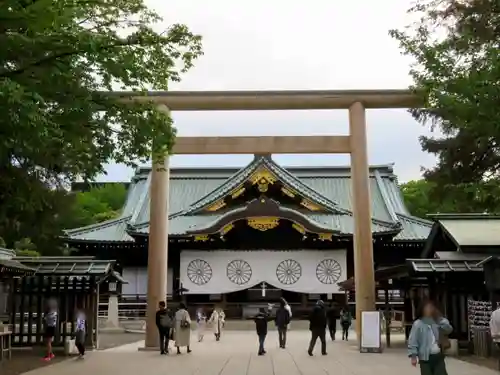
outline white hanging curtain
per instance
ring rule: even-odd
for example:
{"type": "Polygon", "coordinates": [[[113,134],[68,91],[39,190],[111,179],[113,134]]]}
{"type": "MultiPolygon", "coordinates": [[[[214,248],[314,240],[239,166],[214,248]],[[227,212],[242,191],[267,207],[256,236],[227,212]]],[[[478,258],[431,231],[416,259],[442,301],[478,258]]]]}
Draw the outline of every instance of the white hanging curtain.
{"type": "Polygon", "coordinates": [[[325,251],[309,250],[285,251],[263,250],[239,251],[219,250],[221,251],[182,251],[180,259],[180,272],[182,285],[189,290],[186,294],[211,294],[228,293],[248,289],[264,282],[276,288],[294,292],[322,294],[327,293],[340,293],[337,283],[346,278],[346,250],[329,250],[325,251]]]}

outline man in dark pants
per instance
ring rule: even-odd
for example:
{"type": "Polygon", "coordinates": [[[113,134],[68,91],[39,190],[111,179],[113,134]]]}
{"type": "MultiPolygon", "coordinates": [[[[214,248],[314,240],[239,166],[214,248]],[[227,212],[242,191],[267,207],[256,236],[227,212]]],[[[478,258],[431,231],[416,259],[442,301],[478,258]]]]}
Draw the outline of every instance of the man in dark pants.
{"type": "Polygon", "coordinates": [[[290,313],[286,307],[286,303],[284,299],[280,299],[280,306],[276,313],[275,323],[278,330],[279,338],[279,346],[284,349],[286,346],[286,337],[288,324],[290,323],[290,313]]]}
{"type": "Polygon", "coordinates": [[[171,330],[173,326],[174,321],[171,312],[166,309],[166,303],[163,301],[159,301],[159,308],[156,314],[156,324],[158,329],[160,342],[160,350],[162,355],[168,354],[169,341],[170,337],[171,330]]]}
{"type": "Polygon", "coordinates": [[[324,303],[322,300],[318,300],[310,315],[310,323],[311,339],[308,351],[309,356],[313,356],[314,347],[318,338],[320,339],[321,343],[321,349],[322,355],[327,355],[326,348],[326,331],[327,321],[324,303]]]}
{"type": "Polygon", "coordinates": [[[330,336],[332,341],[335,340],[337,321],[339,317],[339,312],[337,304],[333,302],[327,312],[327,319],[330,336]]]}
{"type": "Polygon", "coordinates": [[[256,326],[256,330],[258,337],[259,343],[258,356],[266,354],[264,347],[264,345],[268,330],[268,323],[271,319],[269,315],[264,308],[260,308],[258,314],[254,318],[256,326]]]}

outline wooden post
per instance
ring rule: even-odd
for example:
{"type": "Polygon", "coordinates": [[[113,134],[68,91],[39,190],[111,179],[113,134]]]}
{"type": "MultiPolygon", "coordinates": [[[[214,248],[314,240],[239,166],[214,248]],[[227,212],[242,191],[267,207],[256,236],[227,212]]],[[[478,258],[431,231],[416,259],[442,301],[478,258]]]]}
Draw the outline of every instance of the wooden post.
{"type": "Polygon", "coordinates": [[[145,348],[155,348],[159,346],[159,339],[155,319],[156,310],[160,301],[166,301],[167,293],[167,283],[168,241],[168,209],[169,171],[168,156],[164,161],[159,163],[153,163],[152,172],[150,194],[150,224],[148,254],[148,275],[147,306],[146,327],[145,348]]]}
{"type": "Polygon", "coordinates": [[[367,152],[367,143],[365,113],[365,108],[361,103],[357,102],[350,106],[349,111],[350,138],[351,144],[351,173],[354,219],[355,223],[354,234],[354,272],[356,300],[356,330],[359,343],[361,331],[361,311],[375,311],[375,289],[372,234],[371,225],[371,208],[368,159],[367,152]]]}
{"type": "Polygon", "coordinates": [[[385,318],[385,328],[386,342],[386,346],[389,347],[391,346],[391,328],[390,330],[391,322],[391,317],[392,319],[389,301],[389,285],[387,281],[385,284],[384,282],[384,288],[385,318]]]}

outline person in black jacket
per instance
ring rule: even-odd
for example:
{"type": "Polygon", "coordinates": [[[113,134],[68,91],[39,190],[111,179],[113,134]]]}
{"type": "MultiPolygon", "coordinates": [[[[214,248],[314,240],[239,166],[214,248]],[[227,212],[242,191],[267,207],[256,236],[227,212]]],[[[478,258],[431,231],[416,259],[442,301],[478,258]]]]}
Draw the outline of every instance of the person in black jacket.
{"type": "Polygon", "coordinates": [[[326,348],[326,331],[327,321],[324,303],[322,300],[318,300],[310,315],[310,324],[311,338],[308,353],[311,357],[313,354],[314,347],[318,338],[320,339],[321,343],[321,349],[322,355],[327,355],[326,348]]]}
{"type": "Polygon", "coordinates": [[[158,329],[160,341],[160,351],[162,355],[168,354],[169,342],[171,335],[171,331],[173,328],[174,319],[173,318],[172,312],[166,309],[166,303],[163,301],[159,301],[159,308],[156,314],[156,324],[158,329]]]}
{"type": "Polygon", "coordinates": [[[279,346],[284,349],[286,346],[286,342],[287,328],[290,321],[290,314],[286,306],[286,301],[282,298],[280,301],[280,306],[276,312],[275,323],[278,330],[279,338],[279,346]]]}
{"type": "Polygon", "coordinates": [[[258,355],[264,355],[266,352],[264,348],[264,345],[268,330],[268,323],[271,319],[269,315],[264,308],[260,308],[258,314],[254,318],[256,326],[256,330],[259,340],[259,344],[258,355]]]}
{"type": "Polygon", "coordinates": [[[333,302],[327,312],[327,319],[330,336],[332,341],[334,341],[336,332],[337,321],[340,315],[338,307],[336,302],[333,302]]]}

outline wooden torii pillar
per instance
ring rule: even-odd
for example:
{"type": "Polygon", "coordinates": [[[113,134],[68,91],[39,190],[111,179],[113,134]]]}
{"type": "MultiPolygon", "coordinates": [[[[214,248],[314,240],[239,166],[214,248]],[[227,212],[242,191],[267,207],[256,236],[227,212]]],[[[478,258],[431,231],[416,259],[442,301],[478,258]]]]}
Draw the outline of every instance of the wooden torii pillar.
{"type": "MultiPolygon", "coordinates": [[[[354,206],[353,211],[355,223],[354,238],[354,253],[357,333],[361,332],[361,311],[373,311],[375,307],[375,290],[371,220],[371,207],[367,147],[365,108],[410,108],[418,106],[419,102],[414,94],[407,90],[358,90],[354,91],[275,91],[191,92],[151,92],[146,96],[139,96],[133,92],[115,92],[109,94],[122,97],[126,100],[149,100],[173,110],[189,111],[212,110],[288,110],[311,109],[349,109],[350,136],[301,137],[178,137],[172,153],[177,154],[243,154],[266,153],[270,154],[289,153],[350,153],[352,166],[351,173],[354,206]]],[[[148,251],[148,299],[145,349],[158,347],[158,339],[155,321],[155,313],[159,301],[165,300],[167,287],[168,235],[168,201],[169,179],[168,157],[163,163],[153,165],[151,182],[149,246],[148,251]]]]}

